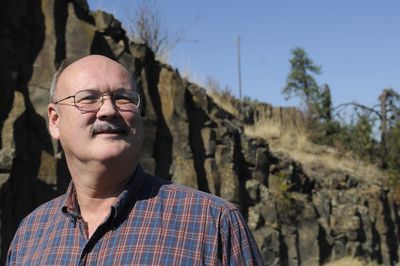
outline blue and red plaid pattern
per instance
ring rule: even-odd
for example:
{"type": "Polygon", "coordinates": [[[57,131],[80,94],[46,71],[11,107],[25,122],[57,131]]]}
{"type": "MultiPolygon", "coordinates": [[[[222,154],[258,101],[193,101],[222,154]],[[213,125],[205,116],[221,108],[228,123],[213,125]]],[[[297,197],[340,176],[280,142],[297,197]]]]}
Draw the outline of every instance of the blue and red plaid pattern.
{"type": "Polygon", "coordinates": [[[66,194],[42,205],[24,219],[21,223],[8,252],[7,265],[191,265],[263,265],[258,248],[251,233],[237,208],[225,200],[209,194],[174,184],[144,172],[139,165],[134,175],[111,208],[110,215],[88,240],[85,228],[85,224],[80,216],[73,184],[72,182],[66,194]]]}

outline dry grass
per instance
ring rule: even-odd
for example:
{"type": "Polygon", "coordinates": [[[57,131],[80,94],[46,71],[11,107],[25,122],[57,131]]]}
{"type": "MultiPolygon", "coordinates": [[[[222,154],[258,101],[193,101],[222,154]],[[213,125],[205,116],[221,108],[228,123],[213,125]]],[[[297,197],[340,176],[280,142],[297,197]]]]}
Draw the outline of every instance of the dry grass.
{"type": "Polygon", "coordinates": [[[209,77],[207,81],[205,86],[207,90],[208,95],[213,99],[216,104],[227,112],[237,117],[239,114],[238,108],[235,107],[235,102],[236,104],[237,100],[230,89],[229,88],[221,89],[220,85],[218,83],[215,79],[209,77]]]}
{"type": "Polygon", "coordinates": [[[346,257],[336,261],[330,262],[326,264],[323,265],[326,266],[374,266],[378,264],[376,264],[372,262],[368,263],[362,261],[356,258],[346,257]]]}
{"type": "MultiPolygon", "coordinates": [[[[337,150],[332,147],[324,146],[315,144],[310,141],[305,129],[301,127],[296,128],[285,126],[277,122],[269,120],[260,121],[255,125],[245,126],[245,135],[252,137],[257,137],[265,139],[268,143],[272,152],[277,152],[285,154],[292,159],[301,163],[305,171],[308,169],[322,169],[333,172],[340,171],[346,172],[356,177],[362,178],[364,181],[371,182],[384,179],[385,174],[374,165],[366,163],[358,159],[350,152],[344,153],[337,150]]],[[[211,80],[209,84],[207,92],[212,97],[216,104],[234,116],[238,116],[238,110],[235,106],[236,100],[229,89],[220,90],[218,84],[211,80]]]]}
{"type": "Polygon", "coordinates": [[[359,177],[366,181],[370,181],[378,179],[383,176],[382,172],[374,165],[368,164],[356,159],[351,153],[344,154],[339,152],[332,147],[317,145],[310,141],[304,129],[300,128],[288,128],[271,121],[262,121],[253,126],[249,126],[245,127],[245,134],[249,136],[262,138],[266,139],[272,152],[277,152],[285,154],[289,157],[301,163],[305,170],[310,169],[318,169],[322,168],[333,171],[343,171],[359,177]]]}

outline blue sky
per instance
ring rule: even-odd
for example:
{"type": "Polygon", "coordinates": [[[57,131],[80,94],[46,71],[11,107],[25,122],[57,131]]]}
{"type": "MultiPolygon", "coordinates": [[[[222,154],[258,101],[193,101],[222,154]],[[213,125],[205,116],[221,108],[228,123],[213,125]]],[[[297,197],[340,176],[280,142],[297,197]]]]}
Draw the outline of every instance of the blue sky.
{"type": "MultiPolygon", "coordinates": [[[[169,63],[183,73],[188,73],[192,81],[203,85],[209,76],[218,81],[221,87],[227,86],[238,96],[238,81],[236,36],[240,36],[241,42],[242,93],[257,100],[279,106],[298,105],[299,100],[286,101],[281,92],[290,68],[289,62],[291,49],[302,46],[315,63],[322,67],[322,74],[316,77],[319,84],[326,83],[330,86],[334,105],[354,101],[370,106],[376,104],[382,89],[390,87],[400,92],[400,24],[400,1],[396,0],[264,0],[241,1],[237,0],[204,0],[200,1],[174,0],[162,1],[156,1],[164,26],[172,31],[185,30],[185,36],[189,41],[179,43],[172,52],[169,63]]],[[[134,14],[140,1],[126,0],[88,0],[91,9],[102,9],[112,13],[124,23],[134,14]]]]}

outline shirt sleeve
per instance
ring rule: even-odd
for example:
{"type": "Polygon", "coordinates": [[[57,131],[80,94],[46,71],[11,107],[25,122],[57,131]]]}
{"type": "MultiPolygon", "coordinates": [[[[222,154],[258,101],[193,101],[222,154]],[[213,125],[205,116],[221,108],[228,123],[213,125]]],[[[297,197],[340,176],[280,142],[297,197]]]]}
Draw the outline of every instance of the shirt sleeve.
{"type": "Polygon", "coordinates": [[[252,234],[239,211],[237,210],[232,210],[227,213],[222,215],[221,220],[221,245],[220,249],[222,253],[222,265],[264,265],[260,252],[252,234]]]}
{"type": "Polygon", "coordinates": [[[16,235],[13,240],[8,250],[7,254],[6,263],[5,265],[7,266],[16,265],[15,247],[15,243],[17,242],[17,235],[16,235]]]}
{"type": "Polygon", "coordinates": [[[21,262],[19,262],[19,257],[25,250],[26,246],[23,241],[30,238],[24,234],[27,232],[25,231],[26,225],[26,218],[24,218],[21,222],[18,228],[8,249],[6,260],[6,266],[17,265],[21,265],[21,262]]]}

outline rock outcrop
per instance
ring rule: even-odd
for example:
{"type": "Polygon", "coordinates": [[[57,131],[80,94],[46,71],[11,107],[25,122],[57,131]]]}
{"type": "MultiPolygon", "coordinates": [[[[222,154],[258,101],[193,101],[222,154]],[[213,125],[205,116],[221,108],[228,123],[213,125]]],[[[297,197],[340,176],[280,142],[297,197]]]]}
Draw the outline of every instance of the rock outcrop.
{"type": "Polygon", "coordinates": [[[391,198],[392,192],[378,183],[371,184],[363,181],[362,177],[339,171],[320,171],[305,169],[289,155],[271,152],[266,140],[248,137],[244,133],[244,125],[262,120],[268,120],[301,125],[301,115],[296,109],[275,107],[265,104],[244,107],[244,111],[238,118],[217,105],[207,94],[204,89],[182,78],[177,70],[168,65],[156,61],[153,53],[145,45],[132,42],[127,37],[119,22],[112,15],[102,12],[89,13],[86,0],[23,0],[19,1],[5,0],[2,4],[0,20],[0,231],[1,257],[4,262],[8,246],[21,219],[38,205],[64,192],[69,181],[69,175],[59,144],[51,140],[46,127],[46,111],[51,78],[63,58],[73,59],[90,54],[103,54],[120,61],[137,77],[144,103],[142,111],[145,128],[145,143],[141,162],[147,170],[160,176],[188,186],[218,195],[236,204],[241,210],[256,238],[266,265],[317,265],[346,256],[357,256],[386,265],[393,265],[399,261],[399,203],[391,198]]]}

